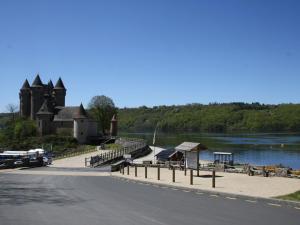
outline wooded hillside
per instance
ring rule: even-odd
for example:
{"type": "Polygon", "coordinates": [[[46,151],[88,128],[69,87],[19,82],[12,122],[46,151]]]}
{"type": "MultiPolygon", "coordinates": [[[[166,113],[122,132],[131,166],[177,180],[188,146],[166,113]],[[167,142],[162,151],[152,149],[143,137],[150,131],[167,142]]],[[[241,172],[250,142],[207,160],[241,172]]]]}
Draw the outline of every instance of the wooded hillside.
{"type": "Polygon", "coordinates": [[[153,131],[158,122],[161,131],[169,132],[178,131],[198,131],[217,132],[240,131],[273,132],[282,131],[300,131],[300,104],[263,105],[258,103],[247,104],[243,103],[217,104],[216,103],[207,105],[195,104],[191,104],[179,106],[159,106],[151,108],[146,107],[132,108],[127,108],[119,109],[119,127],[121,131],[131,132],[144,131],[153,131]]]}

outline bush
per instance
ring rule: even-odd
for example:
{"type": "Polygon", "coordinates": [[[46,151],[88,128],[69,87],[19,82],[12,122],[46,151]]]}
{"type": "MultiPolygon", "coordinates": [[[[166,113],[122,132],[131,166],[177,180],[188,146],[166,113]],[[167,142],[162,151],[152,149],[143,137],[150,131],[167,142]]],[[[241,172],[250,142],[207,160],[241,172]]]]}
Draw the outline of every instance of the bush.
{"type": "Polygon", "coordinates": [[[36,136],[37,132],[37,129],[35,121],[29,120],[19,120],[15,122],[14,129],[14,137],[18,139],[21,139],[36,136]]]}

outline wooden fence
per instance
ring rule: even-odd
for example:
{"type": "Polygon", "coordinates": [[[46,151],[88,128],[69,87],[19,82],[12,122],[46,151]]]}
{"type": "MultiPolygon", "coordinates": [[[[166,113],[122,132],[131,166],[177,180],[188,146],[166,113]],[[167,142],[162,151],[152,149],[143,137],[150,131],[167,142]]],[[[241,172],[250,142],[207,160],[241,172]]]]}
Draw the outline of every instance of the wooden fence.
{"type": "Polygon", "coordinates": [[[143,148],[147,145],[146,144],[145,140],[137,139],[126,138],[122,138],[115,141],[121,143],[124,147],[114,150],[112,150],[109,152],[102,153],[96,156],[91,157],[89,158],[85,158],[85,166],[88,167],[96,167],[107,163],[114,160],[122,157],[126,154],[129,154],[139,149],[143,148]]]}

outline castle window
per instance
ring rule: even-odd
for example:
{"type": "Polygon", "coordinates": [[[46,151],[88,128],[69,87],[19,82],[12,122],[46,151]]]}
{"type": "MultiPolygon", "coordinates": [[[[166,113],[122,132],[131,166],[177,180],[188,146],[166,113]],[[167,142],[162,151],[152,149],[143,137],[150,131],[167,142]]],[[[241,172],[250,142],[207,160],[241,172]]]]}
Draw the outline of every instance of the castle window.
{"type": "Polygon", "coordinates": [[[63,122],[61,122],[61,126],[63,126],[63,122]]]}
{"type": "Polygon", "coordinates": [[[41,127],[41,122],[39,120],[39,127],[41,127]]]}
{"type": "Polygon", "coordinates": [[[81,135],[83,135],[83,132],[81,132],[81,135]]]}
{"type": "Polygon", "coordinates": [[[82,123],[85,121],[81,120],[81,124],[82,123]]]}

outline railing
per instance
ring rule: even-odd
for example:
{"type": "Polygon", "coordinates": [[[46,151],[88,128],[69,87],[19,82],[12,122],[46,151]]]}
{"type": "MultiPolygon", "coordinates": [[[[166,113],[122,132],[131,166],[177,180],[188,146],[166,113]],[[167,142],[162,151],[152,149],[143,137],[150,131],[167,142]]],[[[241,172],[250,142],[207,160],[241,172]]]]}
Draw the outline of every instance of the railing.
{"type": "Polygon", "coordinates": [[[121,157],[126,154],[129,154],[137,150],[145,147],[146,146],[146,142],[144,140],[138,139],[124,138],[120,138],[116,140],[116,143],[120,143],[123,147],[120,148],[115,150],[112,150],[109,152],[102,153],[96,156],[91,157],[85,159],[85,166],[96,167],[107,163],[113,160],[121,157]]]}
{"type": "Polygon", "coordinates": [[[71,157],[78,156],[83,154],[92,153],[90,152],[94,152],[97,150],[94,148],[89,148],[91,149],[86,149],[74,152],[70,152],[57,155],[55,158],[52,159],[55,160],[71,157]]]}

